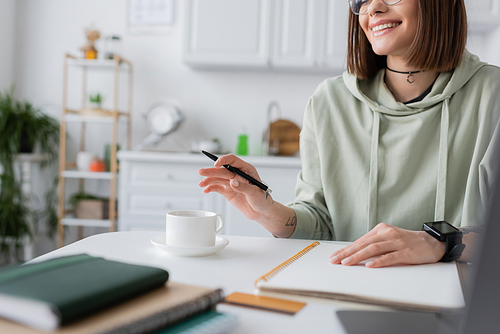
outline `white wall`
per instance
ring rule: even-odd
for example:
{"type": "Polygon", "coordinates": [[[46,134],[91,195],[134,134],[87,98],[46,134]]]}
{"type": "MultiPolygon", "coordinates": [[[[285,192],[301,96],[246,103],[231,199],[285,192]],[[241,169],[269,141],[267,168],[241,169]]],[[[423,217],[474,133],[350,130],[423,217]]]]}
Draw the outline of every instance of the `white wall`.
{"type": "MultiPolygon", "coordinates": [[[[175,23],[167,35],[130,35],[127,31],[126,17],[128,0],[0,0],[0,88],[8,87],[12,81],[16,83],[16,95],[44,108],[51,115],[59,118],[61,114],[63,55],[68,52],[80,56],[79,48],[86,42],[82,29],[93,23],[104,34],[119,34],[122,38],[123,56],[134,63],[133,117],[132,140],[134,146],[147,136],[148,132],[141,114],[155,102],[162,100],[173,100],[185,115],[186,120],[175,134],[176,142],[180,142],[187,149],[190,140],[219,138],[227,151],[234,151],[237,136],[245,125],[250,138],[250,152],[259,154],[262,133],[266,127],[266,110],[270,101],[277,100],[281,104],[284,117],[301,124],[303,112],[308,99],[318,84],[329,75],[274,72],[194,71],[182,62],[183,23],[184,9],[182,0],[176,0],[175,23]],[[15,45],[15,56],[11,51],[15,45]],[[11,72],[15,64],[15,72],[11,72]]],[[[489,35],[472,35],[469,44],[471,50],[490,62],[500,65],[500,48],[497,43],[500,33],[498,29],[489,35]]],[[[42,171],[36,170],[34,177],[34,187],[36,194],[35,206],[42,207],[43,195],[56,173],[55,169],[42,171]]],[[[104,142],[111,139],[108,128],[97,127],[89,130],[91,138],[86,145],[97,154],[102,155],[104,142]]],[[[72,139],[68,149],[70,156],[77,151],[78,129],[72,128],[68,131],[72,139]]],[[[37,253],[48,251],[54,243],[38,243],[37,253]]],[[[89,187],[104,194],[109,190],[103,185],[90,183],[89,187]]],[[[160,149],[176,149],[171,140],[166,140],[160,145],[160,149]]]]}
{"type": "Polygon", "coordinates": [[[0,7],[0,41],[1,45],[0,50],[0,91],[5,92],[10,86],[13,81],[14,69],[14,52],[15,44],[14,40],[15,36],[16,1],[17,0],[1,0],[0,7]]]}
{"type": "Polygon", "coordinates": [[[62,94],[62,57],[65,52],[80,55],[79,49],[85,42],[83,28],[92,23],[105,34],[113,33],[122,36],[123,56],[134,63],[133,144],[139,143],[148,133],[141,115],[151,105],[158,100],[169,99],[175,101],[187,118],[177,135],[183,139],[208,139],[214,137],[220,138],[226,149],[231,151],[235,148],[237,136],[245,125],[250,137],[251,152],[258,153],[262,134],[265,128],[267,104],[272,100],[280,101],[283,111],[283,116],[301,124],[303,111],[309,97],[316,87],[327,75],[303,75],[263,72],[257,73],[209,72],[194,71],[182,63],[183,7],[182,1],[176,1],[175,24],[166,36],[132,36],[126,32],[126,0],[20,0],[18,46],[16,55],[19,63],[17,67],[16,80],[19,84],[19,93],[37,104],[46,105],[48,112],[59,117],[62,94]]]}

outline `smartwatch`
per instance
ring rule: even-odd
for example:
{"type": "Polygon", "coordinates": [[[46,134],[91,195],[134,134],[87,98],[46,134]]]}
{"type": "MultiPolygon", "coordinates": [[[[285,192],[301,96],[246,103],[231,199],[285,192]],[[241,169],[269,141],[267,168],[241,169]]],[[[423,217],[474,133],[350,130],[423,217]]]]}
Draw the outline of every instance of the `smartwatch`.
{"type": "Polygon", "coordinates": [[[458,260],[462,254],[465,246],[462,242],[462,232],[458,229],[452,225],[445,221],[438,221],[436,222],[430,222],[424,223],[422,227],[422,231],[425,231],[432,236],[438,240],[446,243],[446,251],[443,257],[439,262],[448,262],[458,260]]]}

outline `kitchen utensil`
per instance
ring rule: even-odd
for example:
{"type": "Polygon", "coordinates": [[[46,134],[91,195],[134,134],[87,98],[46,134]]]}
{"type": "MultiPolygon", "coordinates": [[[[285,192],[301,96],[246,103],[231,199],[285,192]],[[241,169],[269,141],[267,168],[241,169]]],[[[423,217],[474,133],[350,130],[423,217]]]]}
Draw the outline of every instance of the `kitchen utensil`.
{"type": "Polygon", "coordinates": [[[171,104],[159,103],[150,108],[145,115],[147,127],[152,133],[141,142],[135,149],[137,150],[141,150],[148,145],[155,143],[161,138],[166,135],[177,129],[179,125],[183,120],[183,116],[176,106],[171,104]]]}
{"type": "Polygon", "coordinates": [[[299,143],[300,127],[291,121],[285,119],[281,119],[281,109],[279,103],[273,100],[268,106],[267,115],[267,121],[269,125],[264,135],[264,155],[294,155],[299,149],[299,143]],[[272,121],[271,122],[273,110],[276,112],[276,120],[272,121]]]}

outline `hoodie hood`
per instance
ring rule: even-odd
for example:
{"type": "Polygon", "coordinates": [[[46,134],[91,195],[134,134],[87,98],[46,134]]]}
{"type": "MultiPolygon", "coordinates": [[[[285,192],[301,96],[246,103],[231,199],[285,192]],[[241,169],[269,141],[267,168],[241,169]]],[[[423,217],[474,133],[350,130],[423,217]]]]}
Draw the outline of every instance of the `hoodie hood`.
{"type": "Polygon", "coordinates": [[[374,78],[367,80],[359,80],[353,75],[344,72],[343,77],[345,83],[349,91],[358,99],[368,105],[371,110],[384,114],[399,116],[410,115],[424,111],[450,98],[456,92],[463,87],[478,70],[487,64],[480,61],[478,57],[465,50],[461,65],[453,71],[441,73],[436,80],[431,91],[422,101],[406,104],[396,101],[384,82],[385,70],[380,70],[374,78]]]}
{"type": "Polygon", "coordinates": [[[356,98],[365,103],[373,113],[373,122],[371,138],[369,178],[368,211],[368,219],[367,232],[377,225],[377,208],[379,161],[380,121],[381,114],[396,116],[405,116],[414,115],[428,110],[441,104],[441,118],[439,142],[439,151],[437,171],[436,198],[434,220],[439,221],[444,220],[445,212],[445,201],[448,164],[449,110],[449,99],[468,82],[478,70],[487,64],[480,61],[478,57],[471,54],[466,49],[460,66],[453,71],[441,73],[436,80],[430,93],[421,101],[406,104],[396,101],[384,81],[385,70],[380,70],[376,76],[369,80],[360,80],[345,71],[343,78],[348,89],[356,98]]]}

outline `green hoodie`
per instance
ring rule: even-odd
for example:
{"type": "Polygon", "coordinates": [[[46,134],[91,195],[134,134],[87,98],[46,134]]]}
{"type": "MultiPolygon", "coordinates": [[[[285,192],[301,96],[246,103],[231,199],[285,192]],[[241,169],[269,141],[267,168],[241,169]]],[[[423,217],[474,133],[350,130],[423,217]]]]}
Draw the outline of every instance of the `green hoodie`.
{"type": "Polygon", "coordinates": [[[420,230],[424,222],[445,220],[456,226],[470,226],[479,223],[491,191],[492,171],[497,163],[494,141],[500,136],[499,124],[500,106],[500,68],[479,61],[477,57],[466,51],[460,66],[453,71],[440,74],[434,84],[431,91],[422,101],[405,104],[396,101],[384,82],[385,70],[381,71],[371,80],[360,80],[350,74],[328,79],[321,83],[310,100],[306,109],[300,138],[302,170],[297,179],[296,200],[289,204],[297,214],[297,223],[293,238],[353,241],[366,233],[381,222],[411,230],[420,230]]]}

